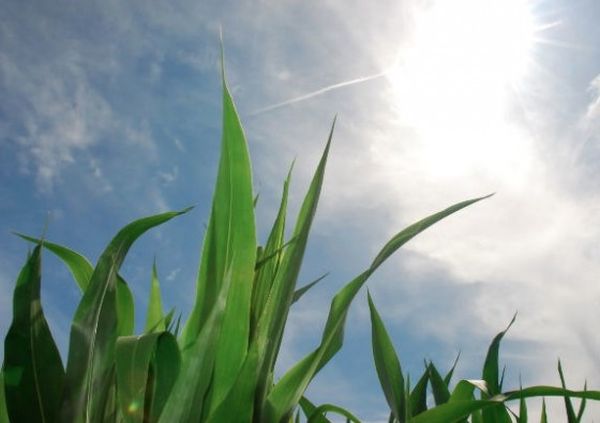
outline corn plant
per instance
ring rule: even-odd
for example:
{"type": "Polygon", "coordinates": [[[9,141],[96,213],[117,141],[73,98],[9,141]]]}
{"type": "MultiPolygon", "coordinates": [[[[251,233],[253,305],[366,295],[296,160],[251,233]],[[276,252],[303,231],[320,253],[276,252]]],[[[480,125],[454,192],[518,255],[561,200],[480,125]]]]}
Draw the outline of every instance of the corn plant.
{"type": "MultiPolygon", "coordinates": [[[[146,324],[143,333],[134,335],[134,303],[128,283],[118,273],[129,249],[138,237],[150,229],[188,212],[190,208],[142,218],[123,227],[110,242],[95,265],[79,253],[56,243],[21,235],[35,245],[17,279],[13,302],[13,320],[5,340],[0,393],[0,422],[214,422],[286,422],[295,420],[294,415],[311,380],[334,356],[343,344],[345,319],[352,301],[373,272],[399,248],[419,233],[451,214],[482,199],[461,202],[419,221],[396,234],[381,250],[369,267],[348,283],[333,297],[321,339],[317,347],[277,379],[274,370],[290,308],[314,283],[298,289],[296,285],[310,230],[317,207],[333,132],[333,124],[323,153],[302,204],[290,240],[285,237],[287,203],[290,175],[285,180],[279,210],[264,247],[257,245],[251,165],[245,136],[223,72],[223,122],[220,160],[210,217],[202,248],[193,309],[181,328],[172,313],[164,314],[154,265],[146,324]],[[55,254],[66,264],[83,294],[72,321],[66,367],[62,361],[43,312],[40,293],[43,248],[55,254]]],[[[325,410],[348,413],[333,406],[321,406],[315,416],[325,410]]]]}
{"type": "MultiPolygon", "coordinates": [[[[519,423],[527,423],[528,417],[526,398],[537,397],[555,396],[564,398],[567,423],[578,423],[582,421],[587,399],[600,400],[600,391],[587,391],[587,383],[583,391],[574,391],[567,389],[561,363],[558,364],[558,371],[561,382],[561,387],[547,386],[535,386],[503,392],[504,378],[505,371],[499,372],[499,350],[501,341],[516,319],[516,314],[506,329],[495,336],[489,347],[482,371],[481,379],[460,380],[452,390],[450,385],[452,376],[458,361],[458,357],[444,378],[432,362],[426,363],[424,373],[412,389],[409,380],[405,380],[398,357],[389,335],[369,293],[368,300],[370,310],[372,331],[372,346],[375,365],[383,392],[390,409],[389,423],[447,423],[451,422],[472,423],[509,423],[515,421],[519,423]],[[515,413],[507,407],[507,402],[519,400],[519,414],[515,413]],[[582,398],[577,414],[571,402],[572,397],[582,398]],[[429,409],[427,404],[428,386],[433,397],[435,405],[429,409]]],[[[547,422],[545,400],[543,400],[541,422],[547,422]]]]}

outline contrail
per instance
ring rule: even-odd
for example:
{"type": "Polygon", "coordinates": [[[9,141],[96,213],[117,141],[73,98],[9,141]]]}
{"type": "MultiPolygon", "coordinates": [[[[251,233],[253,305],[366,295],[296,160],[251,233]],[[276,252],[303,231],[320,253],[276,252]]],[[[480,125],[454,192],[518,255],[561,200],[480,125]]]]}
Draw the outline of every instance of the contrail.
{"type": "Polygon", "coordinates": [[[249,114],[248,116],[255,116],[270,111],[314,97],[339,88],[376,79],[386,74],[389,70],[385,70],[374,74],[346,81],[340,82],[300,96],[278,103],[261,108],[249,114]]]}

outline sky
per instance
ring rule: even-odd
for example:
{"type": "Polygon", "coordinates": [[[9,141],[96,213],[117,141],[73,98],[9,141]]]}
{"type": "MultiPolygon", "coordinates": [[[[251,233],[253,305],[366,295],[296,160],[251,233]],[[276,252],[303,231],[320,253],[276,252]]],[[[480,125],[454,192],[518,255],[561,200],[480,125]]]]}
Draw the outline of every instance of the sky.
{"type": "MultiPolygon", "coordinates": [[[[507,386],[559,383],[555,365],[560,356],[571,388],[600,388],[600,340],[594,327],[600,304],[600,46],[600,4],[595,0],[429,0],[364,2],[350,0],[302,1],[171,1],[25,2],[5,0],[0,8],[0,336],[4,337],[10,324],[12,289],[29,247],[10,232],[39,235],[68,246],[95,260],[118,229],[137,217],[196,205],[194,211],[144,235],[131,250],[121,271],[134,291],[139,331],[147,302],[152,260],[156,257],[165,307],[190,311],[204,227],[207,221],[219,152],[221,108],[219,61],[219,28],[223,33],[227,77],[247,135],[253,166],[259,235],[263,243],[276,211],[282,184],[291,162],[296,159],[291,190],[290,219],[294,217],[326,140],[333,117],[338,116],[324,187],[299,284],[330,273],[292,309],[278,366],[280,374],[317,345],[333,294],[367,267],[382,245],[404,226],[459,201],[495,192],[494,196],[442,221],[407,244],[368,281],[369,289],[393,339],[405,371],[415,378],[422,372],[423,359],[431,359],[442,369],[448,369],[460,350],[457,378],[478,378],[489,342],[519,313],[501,348],[501,360],[507,367],[507,386]]],[[[386,421],[388,412],[372,362],[367,299],[363,289],[348,316],[344,348],[314,381],[307,394],[316,403],[328,402],[347,407],[366,422],[386,421]]],[[[54,256],[43,255],[42,305],[63,357],[79,293],[67,270],[54,256]]],[[[551,412],[560,420],[563,414],[561,402],[550,402],[551,412]]],[[[599,418],[600,410],[591,408],[589,416],[599,418]]]]}

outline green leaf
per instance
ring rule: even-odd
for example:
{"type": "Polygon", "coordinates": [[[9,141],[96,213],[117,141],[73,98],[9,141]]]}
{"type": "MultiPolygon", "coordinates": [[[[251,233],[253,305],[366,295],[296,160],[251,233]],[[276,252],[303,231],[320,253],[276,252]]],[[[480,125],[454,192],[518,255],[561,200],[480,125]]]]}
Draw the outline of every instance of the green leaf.
{"type": "Polygon", "coordinates": [[[467,417],[472,413],[478,410],[484,409],[498,404],[498,402],[490,400],[462,400],[460,401],[450,402],[437,406],[426,411],[409,420],[409,423],[448,423],[463,419],[467,417]]]}
{"type": "Polygon", "coordinates": [[[461,353],[459,352],[451,368],[444,378],[444,382],[448,388],[450,387],[450,383],[456,367],[460,358],[461,353]]]}
{"type": "Polygon", "coordinates": [[[133,295],[128,285],[120,275],[117,275],[116,294],[117,333],[117,336],[128,336],[133,335],[135,320],[135,309],[133,295]]]}
{"type": "MultiPolygon", "coordinates": [[[[586,406],[587,402],[587,398],[583,398],[580,404],[580,405],[577,416],[577,421],[580,422],[581,422],[586,406]]],[[[584,385],[584,391],[588,390],[587,389],[587,380],[584,385]]]]}
{"type": "Polygon", "coordinates": [[[295,291],[293,296],[292,303],[296,303],[305,293],[326,277],[329,273],[328,272],[311,282],[298,289],[295,291]]]}
{"type": "Polygon", "coordinates": [[[37,245],[19,274],[13,295],[13,319],[4,342],[3,388],[9,420],[13,422],[55,422],[60,404],[60,394],[64,380],[64,371],[60,356],[44,315],[40,297],[41,275],[41,246],[37,245]]]}
{"type": "Polygon", "coordinates": [[[144,332],[148,333],[153,332],[161,332],[166,330],[164,317],[164,313],[161,298],[160,286],[157,274],[156,264],[156,260],[154,260],[152,270],[150,294],[149,299],[144,332]]]}
{"type": "MultiPolygon", "coordinates": [[[[22,234],[16,233],[21,238],[33,243],[42,243],[43,246],[63,261],[73,276],[82,293],[86,290],[94,270],[93,266],[86,257],[64,246],[58,244],[45,241],[22,234]]],[[[132,294],[125,280],[119,274],[117,277],[117,305],[118,327],[117,331],[119,336],[127,336],[133,334],[134,324],[134,304],[132,294]]]]}
{"type": "Polygon", "coordinates": [[[76,311],[71,330],[67,368],[61,413],[61,420],[73,422],[84,422],[98,421],[103,411],[101,399],[106,397],[111,385],[110,378],[114,362],[114,353],[117,334],[117,273],[130,247],[137,238],[148,230],[190,210],[186,209],[179,212],[169,212],[136,220],[123,228],[113,239],[101,256],[91,278],[88,286],[76,311]]]}
{"type": "Polygon", "coordinates": [[[501,340],[512,325],[516,318],[516,314],[515,314],[506,329],[495,336],[488,350],[483,369],[483,374],[482,378],[486,381],[490,396],[492,396],[500,393],[499,370],[499,349],[501,340]]]}
{"type": "MultiPolygon", "coordinates": [[[[499,373],[499,348],[502,339],[514,322],[516,318],[516,312],[511,321],[505,330],[496,335],[491,344],[488,350],[483,369],[483,379],[486,381],[489,395],[493,396],[499,394],[502,388],[502,384],[504,377],[504,369],[500,378],[499,373]]],[[[505,407],[501,406],[497,406],[482,410],[482,417],[485,422],[498,423],[511,423],[511,419],[509,414],[505,407]]]]}
{"type": "Polygon", "coordinates": [[[140,336],[119,337],[116,346],[115,356],[119,402],[125,422],[156,422],[164,405],[179,372],[180,358],[176,340],[173,335],[167,332],[153,332],[153,333],[140,336]]]}
{"type": "Polygon", "coordinates": [[[383,248],[372,263],[371,267],[351,281],[338,292],[332,301],[328,318],[319,347],[299,362],[287,372],[274,387],[267,400],[267,421],[278,421],[288,416],[314,376],[333,356],[340,349],[343,342],[343,332],[345,320],[351,302],[369,277],[391,254],[419,233],[445,217],[486,197],[476,199],[462,202],[448,208],[443,211],[430,216],[408,227],[392,238],[383,248]]]}
{"type": "Polygon", "coordinates": [[[6,406],[4,379],[3,373],[4,372],[0,371],[0,423],[9,423],[7,407],[6,406]]]}
{"type": "Polygon", "coordinates": [[[427,367],[410,394],[410,417],[417,415],[427,410],[427,386],[429,379],[429,372],[427,367]]]}
{"type": "Polygon", "coordinates": [[[518,423],[527,423],[528,421],[527,407],[526,402],[524,398],[520,398],[519,414],[518,423]]]}
{"type": "MultiPolygon", "coordinates": [[[[262,414],[266,406],[267,393],[271,390],[273,378],[273,371],[283,335],[287,318],[292,301],[310,230],[315,213],[321,189],[335,122],[334,120],[325,148],[304,199],[298,215],[292,237],[295,241],[285,250],[268,295],[267,300],[260,315],[255,336],[253,338],[253,343],[259,351],[259,371],[256,383],[256,402],[257,406],[256,417],[259,421],[264,418],[262,414]]],[[[293,402],[295,406],[301,395],[293,402]]]]}
{"type": "Polygon", "coordinates": [[[398,357],[384,324],[372,300],[370,293],[368,293],[368,302],[371,316],[372,336],[372,346],[374,359],[377,372],[381,386],[390,409],[398,421],[404,420],[405,413],[405,396],[404,387],[405,383],[398,357]]]}
{"type": "Polygon", "coordinates": [[[448,387],[445,383],[439,372],[432,362],[430,362],[428,367],[429,371],[429,377],[431,384],[433,394],[436,405],[440,405],[446,403],[450,398],[450,393],[448,387]]]}
{"type": "MultiPolygon", "coordinates": [[[[565,395],[564,399],[567,418],[568,423],[577,423],[578,421],[577,417],[574,410],[572,403],[569,397],[565,395]]],[[[562,367],[560,359],[558,362],[558,371],[561,383],[562,388],[566,389],[566,384],[562,367]]]]}
{"type": "Polygon", "coordinates": [[[182,355],[181,369],[171,392],[160,416],[159,423],[198,421],[205,410],[205,397],[213,378],[213,371],[217,347],[217,340],[223,325],[227,297],[231,282],[231,272],[227,272],[220,292],[210,313],[199,334],[193,343],[185,346],[182,355]]]}
{"type": "MultiPolygon", "coordinates": [[[[307,419],[316,414],[317,407],[310,401],[304,396],[299,401],[300,407],[307,419]]],[[[330,420],[326,418],[324,414],[320,414],[313,417],[315,423],[330,423],[330,420]]]]}
{"type": "Polygon", "coordinates": [[[333,412],[339,415],[346,417],[347,422],[361,423],[359,419],[351,413],[345,409],[341,407],[331,404],[323,404],[316,408],[308,419],[307,423],[317,423],[322,421],[320,418],[327,412],[333,412]]]}
{"type": "MultiPolygon", "coordinates": [[[[85,292],[93,272],[93,266],[87,258],[80,254],[64,246],[50,242],[44,240],[42,245],[61,259],[67,266],[77,284],[82,292],[85,292]]],[[[14,233],[23,239],[36,244],[40,244],[42,240],[18,233],[14,233]]]]}
{"type": "Polygon", "coordinates": [[[548,423],[547,418],[546,406],[545,399],[543,399],[542,405],[542,409],[540,423],[548,423]]]}
{"type": "Polygon", "coordinates": [[[256,275],[253,288],[252,305],[252,331],[256,333],[256,326],[264,309],[268,297],[271,290],[274,279],[279,269],[284,249],[289,243],[284,243],[284,237],[289,187],[293,163],[289,170],[286,180],[284,181],[282,197],[277,215],[270,233],[264,250],[260,255],[256,265],[256,275]]]}
{"type": "Polygon", "coordinates": [[[214,365],[214,384],[212,385],[210,402],[212,410],[217,406],[231,388],[243,364],[248,348],[249,341],[252,288],[257,247],[254,210],[251,166],[248,148],[242,126],[226,81],[222,54],[221,58],[223,91],[223,129],[221,147],[221,154],[210,219],[203,249],[197,284],[197,295],[193,310],[185,327],[182,339],[184,345],[192,343],[198,335],[211,310],[222,285],[226,270],[231,271],[231,284],[223,321],[222,335],[218,339],[217,353],[214,365]]]}

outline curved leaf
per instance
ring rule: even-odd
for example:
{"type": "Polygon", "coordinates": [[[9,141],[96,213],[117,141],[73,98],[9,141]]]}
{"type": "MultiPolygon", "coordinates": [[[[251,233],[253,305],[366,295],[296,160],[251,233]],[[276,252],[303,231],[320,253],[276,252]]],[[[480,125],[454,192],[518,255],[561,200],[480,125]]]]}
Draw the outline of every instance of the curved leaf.
{"type": "Polygon", "coordinates": [[[110,380],[112,369],[114,365],[114,352],[117,333],[117,293],[117,273],[130,247],[137,238],[148,230],[190,210],[186,209],[179,212],[169,212],[140,219],[133,222],[121,229],[102,254],[93,273],[88,286],[76,311],[71,330],[66,378],[61,410],[61,420],[73,422],[97,422],[102,414],[103,406],[101,399],[106,396],[111,385],[110,380]]]}

